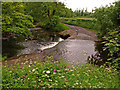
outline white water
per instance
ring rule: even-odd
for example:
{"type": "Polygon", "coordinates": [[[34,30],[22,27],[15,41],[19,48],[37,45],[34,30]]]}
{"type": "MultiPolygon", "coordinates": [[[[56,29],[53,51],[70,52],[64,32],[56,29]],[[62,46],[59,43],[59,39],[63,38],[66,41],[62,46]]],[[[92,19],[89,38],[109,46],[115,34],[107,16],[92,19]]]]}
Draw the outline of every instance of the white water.
{"type": "Polygon", "coordinates": [[[53,43],[46,46],[42,46],[41,49],[42,51],[46,49],[51,48],[55,46],[60,42],[64,40],[65,39],[59,38],[58,42],[50,42],[53,43]]]}
{"type": "Polygon", "coordinates": [[[24,54],[37,53],[38,53],[46,49],[51,48],[55,46],[60,42],[64,40],[65,39],[59,38],[60,39],[56,42],[40,42],[40,43],[36,41],[33,42],[33,41],[22,42],[18,44],[25,46],[26,48],[22,50],[19,51],[17,55],[18,56],[24,54]]]}

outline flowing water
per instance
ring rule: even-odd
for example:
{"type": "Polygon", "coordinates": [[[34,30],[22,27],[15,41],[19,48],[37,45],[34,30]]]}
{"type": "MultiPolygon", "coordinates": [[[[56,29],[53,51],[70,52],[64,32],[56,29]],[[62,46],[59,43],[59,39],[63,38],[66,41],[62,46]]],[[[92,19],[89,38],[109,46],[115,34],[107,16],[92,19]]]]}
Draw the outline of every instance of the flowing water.
{"type": "Polygon", "coordinates": [[[70,25],[67,25],[73,30],[75,30],[76,34],[76,36],[75,37],[71,39],[69,38],[65,40],[59,37],[59,36],[52,33],[47,32],[43,32],[45,31],[41,29],[31,29],[32,32],[34,36],[35,36],[33,40],[29,40],[24,42],[19,42],[18,44],[23,46],[26,47],[26,48],[22,50],[18,50],[17,55],[18,56],[26,54],[38,53],[42,52],[46,53],[44,54],[48,56],[53,56],[55,60],[62,59],[64,58],[65,59],[72,64],[77,63],[82,64],[86,64],[87,62],[87,61],[91,55],[95,55],[98,51],[97,52],[95,48],[96,46],[96,42],[94,42],[98,39],[97,38],[94,32],[90,31],[87,30],[82,28],[70,25]]]}

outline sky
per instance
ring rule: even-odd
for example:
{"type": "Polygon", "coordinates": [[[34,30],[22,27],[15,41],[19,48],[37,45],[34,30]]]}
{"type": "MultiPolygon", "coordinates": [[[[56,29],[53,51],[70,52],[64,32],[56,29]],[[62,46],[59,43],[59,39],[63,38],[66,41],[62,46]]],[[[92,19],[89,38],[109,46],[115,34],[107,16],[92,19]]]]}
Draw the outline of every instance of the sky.
{"type": "Polygon", "coordinates": [[[91,12],[92,10],[93,8],[94,10],[94,7],[100,8],[98,7],[103,6],[110,5],[108,4],[116,1],[120,1],[118,0],[58,0],[65,3],[66,7],[71,8],[72,8],[73,12],[74,11],[78,8],[78,9],[82,9],[85,8],[86,10],[86,7],[88,11],[91,12]]]}

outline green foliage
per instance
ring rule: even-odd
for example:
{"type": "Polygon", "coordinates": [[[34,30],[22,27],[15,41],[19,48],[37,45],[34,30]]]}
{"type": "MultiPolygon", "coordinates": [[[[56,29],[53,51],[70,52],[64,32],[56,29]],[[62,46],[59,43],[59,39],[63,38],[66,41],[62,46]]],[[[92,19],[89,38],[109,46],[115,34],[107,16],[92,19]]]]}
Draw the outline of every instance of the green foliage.
{"type": "Polygon", "coordinates": [[[8,32],[12,34],[12,33],[17,34],[22,34],[26,36],[32,35],[31,34],[31,33],[28,28],[33,27],[35,26],[31,23],[33,23],[33,18],[29,15],[25,15],[24,12],[24,4],[19,2],[3,2],[2,5],[2,12],[3,10],[2,14],[3,18],[2,16],[2,31],[4,32],[8,32]]]}
{"type": "Polygon", "coordinates": [[[120,23],[120,1],[116,1],[118,2],[114,2],[112,5],[104,7],[98,8],[95,9],[94,17],[97,19],[96,25],[100,25],[99,29],[97,30],[99,30],[98,37],[104,41],[101,42],[105,44],[104,45],[103,49],[104,51],[107,50],[109,52],[108,55],[109,58],[107,60],[110,66],[114,66],[115,68],[120,69],[119,66],[120,68],[119,62],[120,64],[120,42],[119,44],[120,40],[120,27],[119,29],[120,23]]]}
{"type": "Polygon", "coordinates": [[[58,17],[60,16],[65,17],[70,17],[74,16],[72,15],[73,13],[71,9],[65,8],[65,7],[64,3],[58,2],[33,2],[35,3],[31,2],[24,3],[26,4],[25,10],[26,8],[26,13],[27,13],[32,16],[36,23],[37,22],[38,22],[37,25],[38,26],[48,29],[52,29],[60,22],[58,17]]]}
{"type": "Polygon", "coordinates": [[[84,7],[83,9],[79,10],[81,9],[78,10],[78,9],[74,11],[75,17],[86,17],[90,18],[92,13],[87,11],[87,7],[85,11],[84,9],[84,7]]]}
{"type": "Polygon", "coordinates": [[[44,28],[49,29],[54,29],[55,26],[56,28],[56,26],[60,21],[58,16],[53,16],[51,20],[49,21],[48,22],[45,26],[44,28]]]}
{"type": "Polygon", "coordinates": [[[18,64],[17,63],[17,68],[14,68],[14,70],[12,65],[11,68],[8,68],[6,63],[6,66],[3,66],[2,73],[2,85],[3,89],[6,88],[118,88],[119,86],[118,72],[114,69],[114,70],[111,68],[106,68],[103,66],[100,67],[100,68],[96,66],[87,64],[85,65],[80,65],[73,67],[69,68],[65,62],[64,61],[58,62],[60,61],[53,61],[53,59],[52,57],[48,57],[48,60],[45,62],[41,63],[37,61],[30,61],[31,64],[27,64],[29,63],[28,61],[24,62],[22,67],[18,64]],[[34,66],[33,64],[34,62],[34,66]]]}
{"type": "MultiPolygon", "coordinates": [[[[7,59],[7,56],[3,56],[2,59],[2,61],[6,61],[4,60],[7,59]]],[[[0,58],[1,58],[1,57],[0,56],[0,58]]]]}
{"type": "Polygon", "coordinates": [[[56,32],[60,32],[65,30],[69,30],[71,29],[62,23],[58,23],[56,26],[56,28],[55,26],[52,30],[56,32]]]}
{"type": "Polygon", "coordinates": [[[107,32],[115,27],[120,25],[119,21],[120,23],[120,8],[119,10],[120,5],[120,1],[118,1],[114,3],[114,6],[112,5],[104,7],[96,8],[93,16],[97,19],[97,24],[95,25],[98,25],[99,23],[100,27],[98,29],[100,33],[99,36],[102,37],[105,35],[107,35],[107,32]]]}
{"type": "Polygon", "coordinates": [[[108,36],[107,37],[103,37],[104,42],[103,42],[105,47],[104,48],[103,50],[108,50],[109,51],[108,58],[109,56],[108,61],[112,63],[108,63],[113,66],[114,66],[114,67],[119,69],[120,65],[120,28],[117,28],[112,31],[110,29],[110,32],[108,32],[108,36]]]}
{"type": "Polygon", "coordinates": [[[64,18],[66,19],[62,20],[63,23],[67,23],[67,24],[79,26],[85,28],[95,30],[97,31],[95,26],[96,20],[93,18],[64,18]]]}

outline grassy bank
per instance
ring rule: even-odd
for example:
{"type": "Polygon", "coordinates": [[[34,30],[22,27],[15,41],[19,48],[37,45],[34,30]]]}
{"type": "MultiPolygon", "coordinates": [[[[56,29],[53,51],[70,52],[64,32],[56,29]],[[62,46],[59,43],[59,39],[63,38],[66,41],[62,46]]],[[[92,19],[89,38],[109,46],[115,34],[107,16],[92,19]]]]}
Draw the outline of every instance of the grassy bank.
{"type": "Polygon", "coordinates": [[[110,68],[106,68],[103,66],[99,67],[95,65],[88,64],[74,67],[70,68],[67,65],[64,61],[58,62],[60,61],[53,61],[53,59],[52,57],[48,57],[47,61],[43,63],[37,62],[38,61],[28,63],[27,61],[25,62],[23,67],[20,67],[18,63],[18,68],[12,69],[13,67],[12,65],[11,68],[8,68],[7,65],[2,67],[4,68],[2,70],[2,75],[3,79],[2,80],[3,88],[118,88],[119,86],[119,81],[118,72],[114,69],[110,68]],[[31,63],[35,63],[34,65],[31,63]]]}
{"type": "Polygon", "coordinates": [[[92,18],[65,18],[61,20],[63,21],[62,22],[67,24],[79,26],[85,28],[97,31],[99,28],[101,26],[96,24],[96,19],[92,18]]]}

